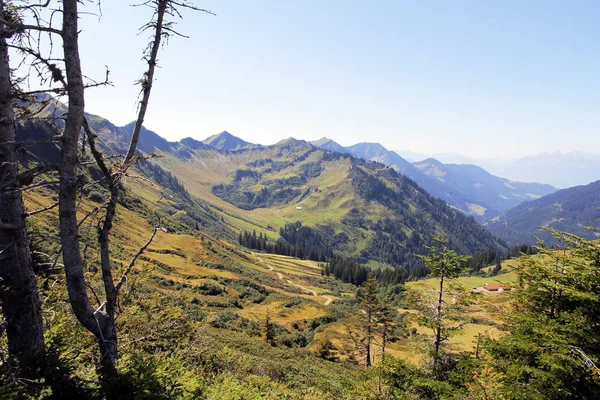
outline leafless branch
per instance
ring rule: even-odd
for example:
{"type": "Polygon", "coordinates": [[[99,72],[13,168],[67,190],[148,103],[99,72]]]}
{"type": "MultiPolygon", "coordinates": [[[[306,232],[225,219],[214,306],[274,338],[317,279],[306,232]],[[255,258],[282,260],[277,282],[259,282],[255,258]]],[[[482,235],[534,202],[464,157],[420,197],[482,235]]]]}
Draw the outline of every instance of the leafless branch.
{"type": "Polygon", "coordinates": [[[130,272],[138,258],[147,248],[152,242],[158,231],[161,230],[166,231],[159,226],[156,226],[147,242],[135,253],[131,260],[129,264],[126,268],[121,277],[115,286],[115,291],[117,295],[121,287],[127,280],[127,276],[130,272]]]}
{"type": "Polygon", "coordinates": [[[41,165],[20,173],[17,177],[18,186],[29,185],[32,183],[35,176],[53,171],[58,171],[58,164],[49,164],[47,165],[41,165]]]}
{"type": "Polygon", "coordinates": [[[57,202],[49,206],[33,211],[29,212],[25,212],[24,215],[25,217],[29,217],[37,214],[51,210],[58,206],[60,204],[57,202]]]}

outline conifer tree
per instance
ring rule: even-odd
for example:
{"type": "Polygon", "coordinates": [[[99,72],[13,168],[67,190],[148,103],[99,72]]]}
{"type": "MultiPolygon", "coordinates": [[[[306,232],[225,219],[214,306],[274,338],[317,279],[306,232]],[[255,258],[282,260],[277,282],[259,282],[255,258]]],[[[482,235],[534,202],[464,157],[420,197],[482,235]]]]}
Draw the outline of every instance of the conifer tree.
{"type": "MultiPolygon", "coordinates": [[[[436,372],[440,356],[440,347],[442,343],[448,336],[447,332],[448,328],[445,319],[447,315],[446,311],[447,307],[444,298],[446,288],[445,285],[450,280],[459,276],[463,271],[462,263],[466,261],[468,257],[458,255],[455,251],[448,248],[446,236],[434,236],[433,240],[438,244],[434,246],[426,246],[430,253],[429,255],[420,257],[430,272],[431,276],[439,279],[439,284],[432,314],[423,312],[421,315],[421,323],[426,326],[432,329],[434,333],[433,348],[433,370],[436,372]]],[[[425,311],[422,306],[420,311],[425,311]]]]}
{"type": "Polygon", "coordinates": [[[363,329],[365,345],[365,358],[367,367],[372,366],[371,348],[374,337],[377,330],[377,315],[380,310],[379,300],[377,294],[377,283],[375,278],[372,274],[368,279],[364,286],[363,296],[361,302],[361,308],[364,315],[363,329]]]}
{"type": "Polygon", "coordinates": [[[276,346],[275,331],[274,327],[271,321],[270,311],[268,309],[267,311],[264,323],[264,330],[265,342],[270,345],[274,347],[276,346]]]}
{"type": "Polygon", "coordinates": [[[381,361],[384,362],[385,358],[386,344],[389,343],[390,336],[392,335],[396,326],[394,317],[396,313],[387,299],[388,298],[384,298],[381,302],[380,306],[378,311],[377,318],[378,329],[381,336],[381,361]]]}
{"type": "Polygon", "coordinates": [[[519,392],[522,398],[600,399],[600,337],[597,330],[600,324],[600,248],[597,242],[584,239],[568,233],[547,229],[557,241],[555,248],[548,248],[543,241],[534,250],[540,254],[530,255],[523,252],[515,269],[518,276],[518,283],[513,294],[515,299],[513,312],[507,313],[507,329],[511,334],[490,343],[486,349],[495,361],[495,370],[503,374],[507,393],[519,392]]]}

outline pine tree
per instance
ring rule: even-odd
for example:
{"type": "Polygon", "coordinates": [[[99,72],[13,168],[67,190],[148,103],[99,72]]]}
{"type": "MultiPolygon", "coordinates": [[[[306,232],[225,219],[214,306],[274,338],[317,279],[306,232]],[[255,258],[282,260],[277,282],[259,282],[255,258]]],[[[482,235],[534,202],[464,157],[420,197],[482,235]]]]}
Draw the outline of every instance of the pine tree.
{"type": "Polygon", "coordinates": [[[264,323],[264,330],[265,342],[270,345],[274,347],[276,346],[275,331],[274,327],[271,321],[270,315],[270,311],[268,309],[267,311],[264,323]]]}
{"type": "Polygon", "coordinates": [[[420,256],[426,266],[430,271],[431,276],[439,279],[439,288],[436,293],[437,297],[433,315],[422,314],[421,322],[426,326],[432,328],[434,332],[433,349],[433,370],[436,372],[440,356],[440,347],[443,341],[447,339],[447,328],[445,319],[446,315],[446,308],[444,300],[445,289],[445,285],[450,279],[458,277],[464,270],[461,264],[466,261],[468,257],[458,255],[455,251],[448,248],[446,243],[447,239],[443,236],[434,236],[433,239],[437,244],[436,246],[426,246],[430,253],[428,256],[420,256]]]}
{"type": "Polygon", "coordinates": [[[367,367],[372,366],[371,351],[371,347],[377,328],[377,315],[380,310],[379,300],[377,294],[377,283],[374,276],[370,275],[364,286],[363,296],[361,302],[361,308],[364,315],[363,329],[365,344],[365,358],[367,367]]]}
{"type": "Polygon", "coordinates": [[[579,399],[600,398],[600,370],[597,365],[600,358],[600,337],[597,330],[600,325],[600,250],[597,242],[547,228],[558,242],[556,248],[547,248],[542,241],[535,250],[541,254],[533,256],[523,252],[514,271],[518,274],[518,283],[514,293],[514,309],[507,317],[507,329],[510,334],[489,345],[487,349],[495,361],[495,370],[504,374],[507,390],[520,393],[522,398],[534,398],[543,392],[544,398],[579,399]]]}
{"type": "Polygon", "coordinates": [[[376,318],[379,332],[381,336],[381,361],[384,362],[385,358],[386,345],[388,342],[396,327],[395,319],[396,311],[392,307],[388,300],[385,297],[381,302],[376,318]]]}

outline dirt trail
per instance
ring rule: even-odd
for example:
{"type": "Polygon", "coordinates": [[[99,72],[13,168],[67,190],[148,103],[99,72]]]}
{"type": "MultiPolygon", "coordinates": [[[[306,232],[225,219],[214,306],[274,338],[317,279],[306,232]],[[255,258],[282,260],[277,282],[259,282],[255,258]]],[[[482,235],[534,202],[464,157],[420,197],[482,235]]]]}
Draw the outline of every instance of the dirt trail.
{"type": "MultiPolygon", "coordinates": [[[[318,297],[322,297],[326,299],[326,300],[323,304],[326,306],[330,304],[333,300],[331,297],[323,295],[319,296],[315,291],[293,282],[290,280],[286,280],[287,283],[291,285],[299,288],[309,293],[313,296],[318,297]]],[[[279,272],[274,270],[274,269],[271,265],[266,263],[259,257],[257,257],[260,263],[261,263],[267,266],[267,267],[270,271],[275,272],[279,280],[283,280],[284,279],[283,275],[279,272]]]]}

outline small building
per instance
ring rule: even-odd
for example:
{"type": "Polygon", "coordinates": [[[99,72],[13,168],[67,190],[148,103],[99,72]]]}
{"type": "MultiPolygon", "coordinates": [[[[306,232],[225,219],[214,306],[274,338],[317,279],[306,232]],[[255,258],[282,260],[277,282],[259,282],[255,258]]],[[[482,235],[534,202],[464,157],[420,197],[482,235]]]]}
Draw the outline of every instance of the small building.
{"type": "Polygon", "coordinates": [[[485,284],[483,287],[484,290],[490,292],[503,292],[504,290],[502,285],[498,283],[488,283],[490,284],[485,284]]]}
{"type": "Polygon", "coordinates": [[[298,210],[303,210],[303,207],[299,206],[296,206],[295,209],[298,210]]]}

